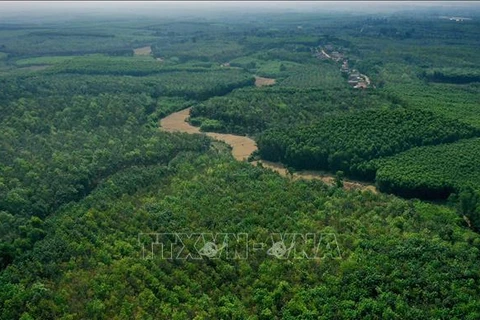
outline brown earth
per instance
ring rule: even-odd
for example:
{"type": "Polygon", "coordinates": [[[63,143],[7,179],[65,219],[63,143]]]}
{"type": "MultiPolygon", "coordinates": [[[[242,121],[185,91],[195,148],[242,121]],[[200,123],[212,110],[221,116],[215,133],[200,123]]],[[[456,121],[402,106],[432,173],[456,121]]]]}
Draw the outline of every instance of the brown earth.
{"type": "MultiPolygon", "coordinates": [[[[232,147],[232,154],[235,159],[239,161],[243,161],[247,160],[250,154],[258,149],[254,140],[246,136],[239,136],[235,135],[210,132],[202,133],[199,128],[191,125],[187,122],[190,112],[190,108],[188,108],[172,114],[160,120],[160,129],[169,132],[182,132],[192,134],[204,134],[217,140],[225,142],[232,147]]],[[[327,173],[314,171],[300,171],[289,174],[286,168],[281,164],[263,160],[250,162],[254,165],[261,163],[262,166],[277,172],[281,175],[286,177],[290,177],[294,180],[302,179],[309,180],[317,179],[321,180],[327,184],[332,185],[336,182],[333,175],[327,173]]],[[[370,184],[354,181],[344,180],[343,184],[345,189],[350,190],[355,189],[368,190],[374,193],[377,193],[375,186],[370,184]]]]}
{"type": "Polygon", "coordinates": [[[134,49],[134,54],[140,56],[147,56],[151,54],[151,50],[152,51],[150,46],[147,46],[143,47],[134,49]]]}
{"type": "Polygon", "coordinates": [[[276,80],[274,79],[261,77],[255,76],[255,86],[260,87],[265,86],[269,86],[275,84],[276,80]]]}
{"type": "MultiPolygon", "coordinates": [[[[253,151],[257,150],[254,140],[244,136],[239,136],[230,134],[226,134],[210,132],[205,132],[206,135],[229,144],[232,148],[232,154],[236,160],[242,161],[248,158],[248,157],[253,151]]],[[[195,133],[201,133],[198,127],[195,127],[186,122],[190,112],[190,108],[188,108],[172,114],[160,120],[161,129],[170,132],[183,132],[192,134],[195,133]]]]}

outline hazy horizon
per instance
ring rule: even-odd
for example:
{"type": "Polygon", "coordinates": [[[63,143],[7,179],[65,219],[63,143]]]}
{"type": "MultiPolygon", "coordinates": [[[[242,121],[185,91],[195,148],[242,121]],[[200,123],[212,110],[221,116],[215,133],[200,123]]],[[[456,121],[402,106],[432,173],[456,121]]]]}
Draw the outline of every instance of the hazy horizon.
{"type": "Polygon", "coordinates": [[[273,12],[277,13],[288,12],[334,12],[357,13],[392,13],[398,11],[418,10],[432,8],[443,10],[447,12],[451,9],[463,9],[468,13],[472,9],[478,9],[480,6],[479,2],[461,1],[337,1],[319,1],[315,2],[303,1],[170,1],[163,2],[143,1],[101,1],[93,2],[71,1],[66,2],[52,1],[37,1],[13,2],[0,2],[0,17],[17,19],[24,17],[53,18],[57,15],[62,14],[57,18],[67,19],[81,16],[113,14],[117,15],[140,16],[172,16],[176,17],[223,13],[273,12]]]}

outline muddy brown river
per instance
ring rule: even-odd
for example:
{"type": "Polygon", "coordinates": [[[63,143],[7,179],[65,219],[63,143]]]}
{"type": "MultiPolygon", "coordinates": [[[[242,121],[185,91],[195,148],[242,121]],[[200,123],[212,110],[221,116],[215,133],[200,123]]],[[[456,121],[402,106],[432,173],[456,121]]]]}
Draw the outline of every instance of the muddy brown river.
{"type": "MultiPolygon", "coordinates": [[[[255,141],[247,136],[240,136],[236,135],[210,132],[201,132],[198,127],[194,127],[187,122],[190,112],[190,107],[172,114],[160,120],[160,129],[169,132],[180,132],[194,134],[204,134],[217,140],[225,142],[232,147],[232,154],[235,159],[239,161],[246,161],[249,155],[257,149],[255,141]]],[[[257,165],[261,162],[264,167],[271,169],[286,177],[290,177],[294,179],[308,179],[306,180],[316,179],[321,180],[330,185],[334,185],[334,176],[330,174],[313,171],[301,171],[290,174],[282,164],[278,163],[274,163],[267,161],[262,160],[251,162],[251,165],[257,165]]],[[[376,193],[377,191],[374,185],[350,180],[344,180],[344,189],[357,189],[368,190],[376,193]]]]}

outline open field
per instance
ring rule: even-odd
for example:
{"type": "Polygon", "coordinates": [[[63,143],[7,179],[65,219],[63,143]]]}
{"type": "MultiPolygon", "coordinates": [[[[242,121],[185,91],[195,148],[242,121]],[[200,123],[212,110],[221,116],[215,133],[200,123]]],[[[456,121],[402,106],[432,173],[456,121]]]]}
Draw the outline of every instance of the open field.
{"type": "Polygon", "coordinates": [[[141,56],[147,56],[151,55],[152,51],[151,47],[150,46],[147,46],[143,47],[134,49],[134,55],[141,56]]]}
{"type": "Polygon", "coordinates": [[[265,86],[269,86],[274,85],[276,81],[275,79],[260,77],[256,76],[255,79],[255,86],[260,87],[265,86]]]}

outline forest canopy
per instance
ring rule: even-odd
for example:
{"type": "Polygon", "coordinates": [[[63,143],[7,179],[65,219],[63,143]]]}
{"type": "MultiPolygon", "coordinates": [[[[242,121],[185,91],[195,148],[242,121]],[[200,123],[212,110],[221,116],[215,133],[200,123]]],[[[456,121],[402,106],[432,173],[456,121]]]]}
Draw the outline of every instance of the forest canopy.
{"type": "Polygon", "coordinates": [[[372,159],[393,155],[418,146],[452,142],[462,139],[480,135],[480,130],[460,122],[442,117],[429,112],[419,110],[398,108],[380,110],[367,110],[350,114],[328,117],[309,125],[302,125],[292,128],[266,130],[258,139],[259,152],[262,158],[273,161],[280,161],[297,169],[338,170],[366,179],[371,179],[371,173],[362,169],[362,163],[372,159]]]}
{"type": "Polygon", "coordinates": [[[0,300],[0,320],[72,319],[480,319],[480,156],[479,76],[480,12],[473,4],[468,11],[458,5],[381,14],[366,12],[349,13],[308,10],[230,10],[206,13],[182,10],[182,18],[153,10],[144,15],[132,9],[125,16],[94,11],[96,15],[68,14],[48,17],[0,14],[0,300]],[[184,247],[179,247],[187,259],[167,259],[159,253],[161,235],[183,234],[184,247]],[[236,244],[248,249],[248,256],[228,256],[230,248],[211,234],[241,234],[236,244]],[[250,162],[235,160],[234,142],[250,162]],[[167,117],[177,121],[171,133],[162,125],[167,117]],[[300,235],[299,242],[292,241],[291,235],[300,235]]]}

